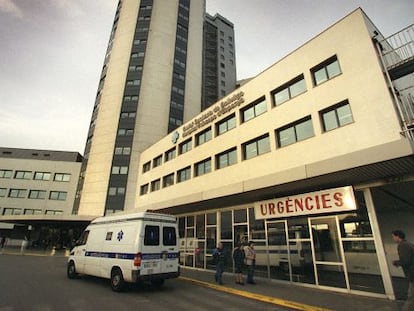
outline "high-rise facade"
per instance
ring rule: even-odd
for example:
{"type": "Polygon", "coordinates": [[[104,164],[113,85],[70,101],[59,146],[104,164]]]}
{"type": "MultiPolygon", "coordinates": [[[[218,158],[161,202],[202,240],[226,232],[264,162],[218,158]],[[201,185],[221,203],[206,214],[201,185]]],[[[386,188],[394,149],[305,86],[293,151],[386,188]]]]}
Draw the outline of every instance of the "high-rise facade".
{"type": "Polygon", "coordinates": [[[119,0],[102,72],[87,139],[77,195],[72,213],[82,215],[101,215],[134,208],[139,168],[138,160],[141,152],[173,130],[196,115],[201,111],[202,88],[203,40],[203,25],[205,13],[205,0],[119,0]]]}
{"type": "Polygon", "coordinates": [[[216,102],[221,98],[233,91],[236,87],[236,71],[235,52],[234,27],[231,22],[219,14],[212,16],[206,13],[204,27],[204,46],[203,53],[204,57],[203,64],[203,94],[202,111],[216,102]]]}

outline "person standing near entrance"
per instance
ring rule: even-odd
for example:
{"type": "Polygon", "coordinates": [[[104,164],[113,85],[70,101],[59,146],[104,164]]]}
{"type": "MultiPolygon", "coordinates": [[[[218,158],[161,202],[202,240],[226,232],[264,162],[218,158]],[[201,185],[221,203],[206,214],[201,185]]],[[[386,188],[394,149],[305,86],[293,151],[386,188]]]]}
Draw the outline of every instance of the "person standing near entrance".
{"type": "Polygon", "coordinates": [[[394,241],[398,244],[397,251],[398,249],[399,260],[393,261],[394,266],[402,267],[404,274],[409,282],[409,286],[407,295],[407,299],[403,307],[402,311],[414,311],[414,245],[405,239],[405,233],[400,230],[393,230],[392,233],[392,237],[394,241]]]}
{"type": "Polygon", "coordinates": [[[254,247],[254,242],[250,241],[244,250],[245,252],[245,260],[247,267],[247,283],[250,284],[256,284],[254,280],[254,272],[256,259],[256,255],[254,247]]]}
{"type": "Polygon", "coordinates": [[[236,284],[244,285],[243,270],[245,255],[242,243],[239,243],[237,247],[233,250],[233,257],[235,268],[235,280],[236,284]]]}
{"type": "Polygon", "coordinates": [[[222,279],[222,275],[224,271],[225,263],[225,251],[222,243],[220,242],[217,247],[213,252],[213,258],[216,265],[216,269],[215,280],[217,284],[223,285],[222,279]]]}

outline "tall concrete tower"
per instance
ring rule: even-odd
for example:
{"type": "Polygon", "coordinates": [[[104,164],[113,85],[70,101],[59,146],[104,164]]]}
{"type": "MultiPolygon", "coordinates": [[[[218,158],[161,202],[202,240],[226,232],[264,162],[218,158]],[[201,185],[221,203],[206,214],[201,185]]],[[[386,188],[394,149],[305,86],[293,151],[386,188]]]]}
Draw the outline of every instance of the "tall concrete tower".
{"type": "Polygon", "coordinates": [[[212,16],[206,13],[204,26],[203,75],[203,98],[202,111],[235,89],[237,80],[236,75],[235,43],[234,26],[229,20],[219,14],[212,16]]]}
{"type": "Polygon", "coordinates": [[[84,154],[85,160],[82,167],[77,196],[72,213],[82,215],[103,215],[134,208],[137,184],[140,173],[138,159],[141,152],[201,111],[202,100],[203,26],[205,12],[205,0],[119,0],[98,89],[84,154]]]}

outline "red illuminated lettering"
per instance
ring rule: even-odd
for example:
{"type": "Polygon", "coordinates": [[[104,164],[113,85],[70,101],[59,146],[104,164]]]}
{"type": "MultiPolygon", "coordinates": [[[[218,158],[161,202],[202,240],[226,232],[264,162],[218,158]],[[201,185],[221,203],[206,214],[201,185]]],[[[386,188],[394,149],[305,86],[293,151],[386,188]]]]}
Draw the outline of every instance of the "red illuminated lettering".
{"type": "Polygon", "coordinates": [[[279,214],[283,214],[284,210],[283,202],[282,201],[278,201],[277,204],[277,209],[279,213],[279,214]]]}
{"type": "Polygon", "coordinates": [[[331,201],[329,197],[331,195],[329,194],[322,194],[322,207],[325,208],[331,208],[331,205],[329,205],[330,200],[331,201]]]}
{"type": "Polygon", "coordinates": [[[339,207],[343,206],[344,202],[343,201],[343,194],[339,192],[337,192],[334,194],[334,198],[336,202],[335,201],[335,205],[339,207]]]}

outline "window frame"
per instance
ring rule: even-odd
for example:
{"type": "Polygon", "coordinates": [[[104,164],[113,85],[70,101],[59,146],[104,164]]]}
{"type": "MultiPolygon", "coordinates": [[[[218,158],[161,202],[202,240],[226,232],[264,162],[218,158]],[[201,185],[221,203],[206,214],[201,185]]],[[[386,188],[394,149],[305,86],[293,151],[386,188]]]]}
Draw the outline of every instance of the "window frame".
{"type": "Polygon", "coordinates": [[[173,185],[174,185],[175,181],[175,173],[170,173],[170,174],[163,176],[162,181],[162,187],[165,188],[169,187],[173,185]]]}
{"type": "Polygon", "coordinates": [[[49,200],[64,201],[68,200],[67,199],[68,192],[64,191],[50,191],[49,196],[49,200]],[[56,198],[55,196],[56,194],[56,198]]]}
{"type": "Polygon", "coordinates": [[[210,173],[212,170],[212,158],[210,157],[206,159],[205,159],[194,164],[194,176],[196,177],[204,175],[210,173]],[[207,172],[205,163],[209,163],[209,169],[207,172]],[[202,166],[203,167],[203,171],[201,175],[200,173],[200,170],[198,169],[202,166]]]}
{"type": "Polygon", "coordinates": [[[176,156],[176,147],[174,147],[168,150],[164,153],[164,162],[167,162],[173,160],[176,156]]]}
{"type": "Polygon", "coordinates": [[[304,74],[302,73],[289,81],[280,86],[271,92],[271,94],[273,102],[273,106],[275,107],[279,106],[288,101],[306,92],[307,92],[306,79],[305,81],[304,74]],[[292,87],[296,85],[303,81],[304,85],[304,89],[299,93],[292,95],[292,87]],[[276,95],[282,93],[283,91],[287,91],[287,95],[289,95],[283,101],[277,102],[276,97],[276,95]]]}
{"type": "Polygon", "coordinates": [[[228,149],[225,151],[215,155],[215,166],[217,170],[220,169],[231,166],[235,164],[237,164],[237,147],[233,147],[229,149],[228,149]],[[226,165],[224,166],[220,165],[221,161],[221,157],[224,157],[222,156],[226,156],[226,165]],[[235,156],[234,157],[235,160],[232,162],[233,161],[229,161],[234,151],[235,156]]]}
{"type": "Polygon", "coordinates": [[[211,126],[207,128],[200,132],[195,135],[196,146],[200,146],[209,141],[212,139],[212,130],[211,126]],[[203,138],[202,142],[201,139],[201,138],[203,138]]]}
{"type": "Polygon", "coordinates": [[[288,146],[307,139],[315,136],[315,133],[311,116],[310,115],[303,118],[284,126],[275,130],[276,132],[276,138],[277,146],[280,148],[288,146]],[[312,135],[306,137],[301,139],[298,139],[298,132],[297,127],[309,122],[309,120],[312,126],[312,135]],[[281,141],[280,133],[289,129],[293,129],[294,139],[294,141],[286,144],[282,144],[281,141]]]}
{"type": "Polygon", "coordinates": [[[46,199],[47,191],[45,190],[29,190],[28,199],[46,199]]]}
{"type": "Polygon", "coordinates": [[[14,179],[21,179],[28,180],[32,179],[32,171],[18,170],[16,170],[14,175],[14,179]]]}
{"type": "Polygon", "coordinates": [[[349,101],[345,100],[338,103],[324,109],[319,112],[321,122],[322,130],[325,133],[353,123],[354,123],[354,120],[351,107],[349,101]],[[344,123],[341,122],[341,118],[338,113],[338,109],[348,107],[350,114],[351,121],[344,123]],[[331,128],[327,129],[327,123],[325,120],[324,116],[328,114],[329,113],[334,113],[336,126],[331,128]]]}
{"type": "Polygon", "coordinates": [[[188,166],[184,168],[177,171],[177,183],[180,183],[191,179],[191,166],[188,166]]]}
{"type": "Polygon", "coordinates": [[[240,109],[241,121],[241,123],[244,123],[256,118],[257,117],[267,112],[267,104],[266,97],[262,96],[248,105],[240,109]],[[265,110],[257,110],[257,108],[262,104],[264,104],[265,110]],[[248,111],[253,113],[251,115],[245,116],[248,111]]]}
{"type": "Polygon", "coordinates": [[[185,141],[179,144],[179,153],[180,155],[190,151],[192,150],[192,138],[190,138],[185,141]]]}
{"type": "Polygon", "coordinates": [[[62,182],[70,182],[71,176],[71,174],[69,173],[55,173],[53,179],[53,181],[62,182]]]}
{"type": "Polygon", "coordinates": [[[33,178],[33,180],[42,181],[49,181],[51,177],[51,172],[45,172],[35,171],[33,178]],[[41,176],[40,177],[40,178],[37,177],[41,176]]]}
{"type": "Polygon", "coordinates": [[[271,151],[270,144],[270,137],[269,132],[265,134],[260,136],[256,138],[246,142],[242,144],[242,150],[243,160],[248,160],[256,157],[263,154],[268,153],[271,151]],[[251,146],[249,145],[255,145],[255,149],[256,151],[254,155],[248,157],[247,154],[247,146],[251,146]],[[267,148],[263,150],[262,149],[260,143],[261,142],[265,140],[266,138],[267,140],[267,148]]]}
{"type": "Polygon", "coordinates": [[[0,178],[9,179],[13,177],[13,170],[3,169],[1,169],[0,172],[0,178]]]}
{"type": "Polygon", "coordinates": [[[236,128],[236,124],[237,122],[235,113],[234,113],[229,116],[217,122],[216,122],[215,126],[216,132],[216,136],[219,136],[235,128],[236,128]],[[225,129],[221,130],[220,131],[220,127],[223,125],[225,125],[225,129]]]}
{"type": "Polygon", "coordinates": [[[342,71],[337,55],[334,55],[315,66],[310,69],[312,80],[314,87],[315,87],[324,83],[332,79],[333,78],[342,74],[342,71]],[[337,66],[339,71],[336,73],[332,75],[330,75],[328,67],[335,63],[337,63],[337,66]],[[325,75],[325,79],[321,80],[317,79],[317,73],[321,72],[322,69],[325,75]]]}

